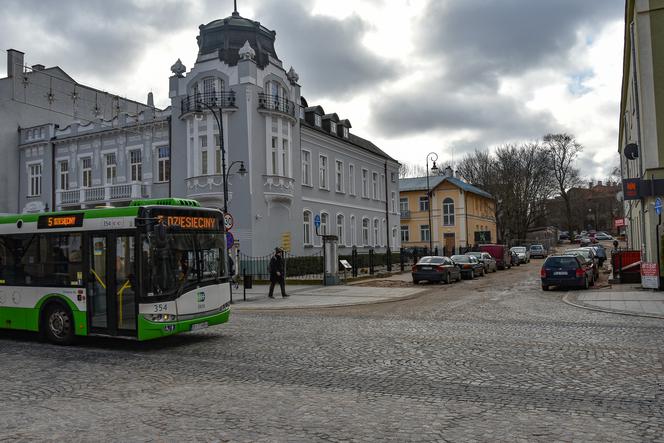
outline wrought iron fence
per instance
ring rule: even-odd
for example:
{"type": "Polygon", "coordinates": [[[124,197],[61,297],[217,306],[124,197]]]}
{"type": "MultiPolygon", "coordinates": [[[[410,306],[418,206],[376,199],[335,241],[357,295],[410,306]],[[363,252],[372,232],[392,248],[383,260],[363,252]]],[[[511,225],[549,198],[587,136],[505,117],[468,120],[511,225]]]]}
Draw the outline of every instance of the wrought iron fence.
{"type": "Polygon", "coordinates": [[[277,111],[290,115],[291,117],[295,117],[295,103],[285,98],[269,94],[263,93],[258,93],[258,109],[265,109],[277,111]]]}
{"type": "MultiPolygon", "coordinates": [[[[322,251],[314,254],[306,256],[298,256],[288,253],[284,253],[285,267],[285,272],[286,278],[293,279],[312,280],[323,279],[323,256],[322,251]]],[[[255,280],[269,280],[270,276],[269,271],[269,263],[274,254],[256,257],[247,255],[239,252],[239,265],[236,269],[241,276],[250,276],[255,280]]]]}
{"type": "Polygon", "coordinates": [[[189,95],[181,101],[182,115],[191,112],[200,112],[208,109],[205,105],[207,105],[213,108],[229,108],[236,107],[235,91],[225,91],[221,92],[200,93],[189,95]]]}

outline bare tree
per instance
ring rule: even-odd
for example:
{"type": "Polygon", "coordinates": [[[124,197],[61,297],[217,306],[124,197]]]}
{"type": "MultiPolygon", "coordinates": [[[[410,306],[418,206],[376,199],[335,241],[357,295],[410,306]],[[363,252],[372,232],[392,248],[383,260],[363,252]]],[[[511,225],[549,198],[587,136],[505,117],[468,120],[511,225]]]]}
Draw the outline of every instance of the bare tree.
{"type": "Polygon", "coordinates": [[[403,178],[420,177],[426,176],[426,167],[423,165],[403,162],[400,166],[399,171],[399,178],[403,178]]]}
{"type": "Polygon", "coordinates": [[[548,134],[543,137],[544,144],[550,159],[550,166],[558,192],[564,201],[566,214],[567,228],[571,233],[572,229],[572,210],[570,197],[568,191],[573,187],[580,183],[579,171],[574,165],[579,155],[583,148],[581,144],[577,142],[574,136],[566,133],[559,134],[548,134]]]}

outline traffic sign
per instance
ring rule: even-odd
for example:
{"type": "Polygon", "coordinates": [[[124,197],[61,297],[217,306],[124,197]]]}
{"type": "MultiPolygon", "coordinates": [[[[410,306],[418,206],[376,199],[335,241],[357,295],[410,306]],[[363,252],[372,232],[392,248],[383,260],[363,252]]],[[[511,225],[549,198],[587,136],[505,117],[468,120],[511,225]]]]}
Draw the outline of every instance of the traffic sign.
{"type": "Polygon", "coordinates": [[[229,213],[225,213],[224,216],[224,226],[226,231],[229,231],[233,226],[234,225],[234,221],[232,215],[229,213]]]}
{"type": "Polygon", "coordinates": [[[316,228],[319,228],[321,224],[321,218],[319,214],[316,214],[314,218],[314,224],[316,228]]]}
{"type": "Polygon", "coordinates": [[[655,201],[654,207],[657,214],[657,215],[661,215],[662,211],[662,201],[658,196],[655,201]]]}
{"type": "Polygon", "coordinates": [[[226,232],[227,249],[231,249],[233,247],[234,243],[234,238],[233,234],[230,231],[226,232]]]}

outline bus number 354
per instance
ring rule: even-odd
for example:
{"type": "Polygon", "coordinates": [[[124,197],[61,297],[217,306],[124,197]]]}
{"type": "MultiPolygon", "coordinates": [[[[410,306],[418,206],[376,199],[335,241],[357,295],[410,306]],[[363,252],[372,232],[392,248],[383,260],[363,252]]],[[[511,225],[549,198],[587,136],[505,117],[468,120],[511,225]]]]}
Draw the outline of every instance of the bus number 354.
{"type": "Polygon", "coordinates": [[[168,305],[166,304],[155,304],[154,306],[153,304],[154,312],[163,312],[168,310],[168,305]]]}

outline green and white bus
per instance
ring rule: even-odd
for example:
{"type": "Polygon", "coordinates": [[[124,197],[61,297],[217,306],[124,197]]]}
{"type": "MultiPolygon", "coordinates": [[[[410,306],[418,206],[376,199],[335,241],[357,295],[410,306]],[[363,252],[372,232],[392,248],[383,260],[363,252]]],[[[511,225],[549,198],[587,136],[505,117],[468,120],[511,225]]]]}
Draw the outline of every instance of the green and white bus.
{"type": "Polygon", "coordinates": [[[230,285],[227,267],[226,239],[222,213],[219,209],[203,208],[196,201],[181,199],[134,200],[128,207],[90,209],[36,214],[23,214],[0,217],[0,328],[37,331],[56,344],[70,344],[76,336],[96,335],[148,340],[228,322],[230,312],[230,285]]]}

